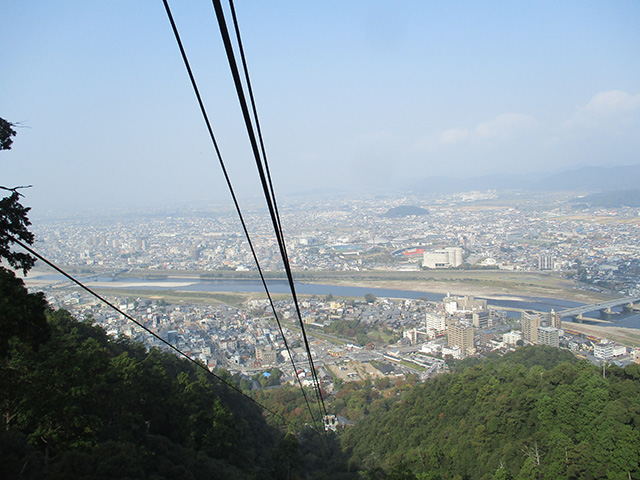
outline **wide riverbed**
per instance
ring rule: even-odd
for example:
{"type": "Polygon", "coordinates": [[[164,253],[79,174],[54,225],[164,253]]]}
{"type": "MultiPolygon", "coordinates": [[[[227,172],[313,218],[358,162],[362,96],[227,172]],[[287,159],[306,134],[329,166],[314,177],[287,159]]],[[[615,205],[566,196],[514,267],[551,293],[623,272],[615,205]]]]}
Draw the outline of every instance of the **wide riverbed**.
{"type": "MultiPolygon", "coordinates": [[[[182,277],[153,279],[117,277],[98,277],[78,278],[89,287],[109,288],[131,290],[169,290],[191,292],[264,292],[263,284],[259,281],[251,280],[221,280],[191,279],[182,277]]],[[[350,297],[361,298],[370,293],[382,298],[426,299],[438,303],[446,294],[420,291],[307,283],[296,283],[297,294],[325,296],[331,294],[337,297],[350,297]]],[[[581,303],[561,299],[521,296],[511,297],[495,297],[487,298],[490,305],[497,307],[533,310],[544,312],[557,311],[582,305],[581,303]]],[[[615,326],[640,329],[640,315],[635,314],[627,315],[620,314],[612,317],[615,326]]],[[[39,284],[56,282],[67,283],[66,279],[60,275],[44,274],[29,277],[29,283],[39,284]]],[[[289,294],[289,284],[283,280],[267,280],[270,293],[289,294]]],[[[597,318],[597,313],[592,316],[597,318]]]]}

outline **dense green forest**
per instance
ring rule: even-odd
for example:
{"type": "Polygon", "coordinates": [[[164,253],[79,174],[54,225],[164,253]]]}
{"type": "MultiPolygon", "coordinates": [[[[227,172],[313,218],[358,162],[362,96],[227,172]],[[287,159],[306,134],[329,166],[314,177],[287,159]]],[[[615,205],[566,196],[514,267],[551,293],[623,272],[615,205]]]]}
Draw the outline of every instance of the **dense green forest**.
{"type": "Polygon", "coordinates": [[[640,478],[640,365],[633,364],[623,369],[611,365],[604,379],[600,370],[588,363],[575,360],[571,354],[549,347],[536,346],[523,348],[505,357],[462,363],[456,373],[441,375],[410,390],[399,401],[387,400],[373,404],[367,418],[345,434],[342,444],[354,468],[360,469],[367,478],[438,479],[524,479],[547,478],[559,479],[640,478]]]}
{"type": "Polygon", "coordinates": [[[0,405],[4,427],[0,437],[1,452],[0,478],[235,478],[270,477],[274,466],[271,459],[283,435],[266,425],[259,408],[194,365],[173,355],[153,349],[147,353],[143,346],[124,340],[111,340],[101,328],[77,321],[65,310],[47,313],[50,337],[36,350],[14,340],[0,368],[0,405]]]}

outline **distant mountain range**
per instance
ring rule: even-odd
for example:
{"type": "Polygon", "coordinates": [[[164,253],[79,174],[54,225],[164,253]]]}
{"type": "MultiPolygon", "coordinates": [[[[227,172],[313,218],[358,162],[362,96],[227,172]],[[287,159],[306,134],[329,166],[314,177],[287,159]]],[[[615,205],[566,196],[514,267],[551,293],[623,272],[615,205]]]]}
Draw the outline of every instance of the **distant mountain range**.
{"type": "Polygon", "coordinates": [[[624,206],[636,208],[640,206],[640,190],[636,189],[631,190],[619,190],[607,192],[596,193],[577,198],[571,200],[571,202],[580,205],[585,205],[609,208],[615,208],[624,206]]]}
{"type": "Polygon", "coordinates": [[[430,193],[439,194],[464,192],[474,190],[509,190],[513,189],[533,191],[571,191],[578,190],[588,192],[600,192],[636,189],[640,183],[640,164],[634,165],[607,167],[593,167],[589,166],[572,169],[558,173],[512,174],[500,174],[479,176],[464,179],[440,176],[428,177],[414,184],[413,191],[417,193],[430,193]]]}

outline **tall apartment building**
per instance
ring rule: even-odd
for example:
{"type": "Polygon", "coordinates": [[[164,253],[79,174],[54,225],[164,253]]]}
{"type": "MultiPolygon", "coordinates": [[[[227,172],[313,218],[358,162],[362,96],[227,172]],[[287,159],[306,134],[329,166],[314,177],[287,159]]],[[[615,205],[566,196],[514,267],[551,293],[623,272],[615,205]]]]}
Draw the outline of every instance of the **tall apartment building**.
{"type": "Polygon", "coordinates": [[[425,329],[427,333],[428,338],[431,339],[435,338],[437,336],[446,332],[446,324],[444,316],[434,315],[427,312],[425,320],[425,329]]]}
{"type": "Polygon", "coordinates": [[[524,341],[533,344],[538,344],[538,329],[541,325],[541,319],[539,316],[530,314],[526,312],[522,312],[522,317],[521,322],[524,341]]]}
{"type": "Polygon", "coordinates": [[[273,349],[271,345],[267,345],[262,348],[256,348],[256,359],[261,362],[263,366],[270,365],[277,365],[277,353],[275,349],[273,349]]]}
{"type": "Polygon", "coordinates": [[[558,329],[562,329],[562,319],[561,315],[557,314],[552,308],[552,311],[548,314],[547,321],[547,325],[549,325],[553,327],[558,329]]]}
{"type": "Polygon", "coordinates": [[[537,327],[537,344],[547,345],[559,348],[559,329],[552,327],[537,327]]]}
{"type": "Polygon", "coordinates": [[[460,322],[456,322],[449,325],[447,329],[447,343],[449,347],[459,347],[464,356],[475,354],[474,341],[474,328],[468,324],[460,322]]]}
{"type": "Polygon", "coordinates": [[[476,313],[474,312],[472,315],[472,325],[478,329],[483,329],[488,328],[491,324],[491,320],[489,316],[488,312],[476,313]]]}
{"type": "Polygon", "coordinates": [[[539,255],[538,258],[538,269],[541,270],[552,270],[553,268],[553,258],[549,255],[539,255]]]}

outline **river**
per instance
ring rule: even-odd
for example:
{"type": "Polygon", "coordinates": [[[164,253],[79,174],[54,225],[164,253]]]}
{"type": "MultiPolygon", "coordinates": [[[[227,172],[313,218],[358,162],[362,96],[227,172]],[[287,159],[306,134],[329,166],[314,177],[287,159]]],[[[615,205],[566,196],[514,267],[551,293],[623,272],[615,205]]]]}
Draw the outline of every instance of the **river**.
{"type": "MultiPolygon", "coordinates": [[[[183,278],[179,277],[154,279],[131,278],[117,277],[91,277],[80,280],[89,287],[93,284],[102,288],[112,288],[132,290],[167,290],[199,292],[264,292],[264,287],[260,281],[250,280],[212,280],[183,278]]],[[[425,292],[407,290],[346,286],[296,282],[296,290],[297,294],[325,296],[331,294],[337,297],[364,297],[368,292],[383,298],[425,299],[438,302],[446,295],[441,293],[425,292]]],[[[518,296],[519,300],[507,299],[488,299],[488,303],[493,306],[545,312],[556,311],[583,305],[581,303],[560,299],[537,297],[518,296]]],[[[640,315],[619,313],[611,317],[612,323],[607,325],[640,329],[640,315]]],[[[284,280],[267,280],[270,293],[289,293],[288,283],[284,280]]],[[[35,281],[67,281],[62,275],[46,274],[29,278],[35,281]]],[[[597,320],[598,312],[587,315],[597,320]]]]}

